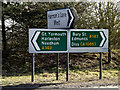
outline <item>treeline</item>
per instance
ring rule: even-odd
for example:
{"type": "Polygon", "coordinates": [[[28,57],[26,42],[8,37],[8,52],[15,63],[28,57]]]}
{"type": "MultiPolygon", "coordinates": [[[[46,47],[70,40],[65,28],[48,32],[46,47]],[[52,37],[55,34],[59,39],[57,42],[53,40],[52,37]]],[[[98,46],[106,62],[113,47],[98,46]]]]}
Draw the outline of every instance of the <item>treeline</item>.
{"type": "MultiPolygon", "coordinates": [[[[15,2],[8,2],[6,3],[2,3],[2,34],[3,54],[2,58],[3,64],[3,73],[11,73],[13,72],[18,73],[18,72],[22,73],[30,71],[31,67],[31,54],[29,54],[28,45],[29,38],[28,36],[29,28],[47,28],[47,11],[55,9],[60,8],[74,7],[78,13],[79,19],[75,25],[74,28],[79,29],[108,29],[109,31],[109,51],[108,56],[109,54],[108,63],[110,63],[111,59],[111,50],[114,49],[119,49],[120,47],[120,13],[116,4],[117,3],[109,2],[100,3],[92,2],[58,2],[23,2],[19,3],[15,2]]],[[[42,68],[43,65],[43,68],[47,61],[46,61],[42,58],[50,58],[49,56],[53,57],[49,60],[52,60],[48,63],[53,63],[54,61],[53,68],[55,65],[55,60],[52,59],[55,57],[55,54],[41,54],[39,58],[39,54],[36,54],[36,68],[42,68]]]]}

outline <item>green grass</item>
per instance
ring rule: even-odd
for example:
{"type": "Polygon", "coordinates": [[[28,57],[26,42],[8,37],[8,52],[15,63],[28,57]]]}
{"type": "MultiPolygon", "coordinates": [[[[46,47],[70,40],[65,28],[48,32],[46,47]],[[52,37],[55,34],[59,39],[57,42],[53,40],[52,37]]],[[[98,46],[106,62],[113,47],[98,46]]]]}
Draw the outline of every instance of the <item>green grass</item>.
{"type": "MultiPolygon", "coordinates": [[[[86,70],[86,71],[73,70],[69,70],[69,78],[70,82],[73,82],[86,81],[92,80],[99,79],[99,70],[94,71],[90,71],[86,70]]],[[[56,73],[51,73],[45,72],[47,73],[42,73],[35,75],[35,82],[33,83],[40,83],[38,84],[43,83],[65,83],[66,81],[66,72],[60,72],[59,75],[59,80],[56,80],[56,73]]],[[[5,77],[7,76],[2,77],[2,86],[14,85],[27,84],[31,84],[31,75],[26,75],[22,76],[9,76],[5,77]]],[[[107,79],[118,78],[118,70],[103,70],[103,80],[104,78],[107,79]]]]}

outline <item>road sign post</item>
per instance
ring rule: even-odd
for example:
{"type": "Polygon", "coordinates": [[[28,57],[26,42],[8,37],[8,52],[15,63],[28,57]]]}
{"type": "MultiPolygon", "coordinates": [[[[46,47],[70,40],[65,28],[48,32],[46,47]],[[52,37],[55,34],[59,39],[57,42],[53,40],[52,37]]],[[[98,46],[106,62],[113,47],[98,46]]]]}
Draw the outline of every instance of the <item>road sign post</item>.
{"type": "Polygon", "coordinates": [[[56,68],[56,80],[60,79],[59,78],[59,53],[57,53],[56,66],[57,70],[56,68]]]}
{"type": "MultiPolygon", "coordinates": [[[[30,29],[29,32],[29,52],[32,53],[68,53],[66,72],[66,81],[68,81],[69,69],[69,52],[71,53],[88,52],[108,52],[108,30],[104,29],[76,29],[69,29],[69,31],[64,29],[30,29]]],[[[58,60],[57,63],[57,70],[56,79],[58,79],[58,60]]],[[[100,76],[102,76],[102,71],[101,67],[103,66],[100,66],[100,76]]],[[[100,65],[102,65],[101,63],[100,65]]]]}
{"type": "Polygon", "coordinates": [[[100,72],[99,70],[99,79],[102,79],[102,53],[100,51],[100,57],[99,68],[100,72]]]}
{"type": "Polygon", "coordinates": [[[69,53],[68,51],[67,57],[67,61],[66,72],[66,81],[69,81],[69,53]]]}
{"type": "Polygon", "coordinates": [[[36,54],[32,53],[32,70],[31,75],[32,73],[31,81],[34,82],[34,75],[35,71],[34,73],[34,67],[35,55],[36,54]]]}
{"type": "MultiPolygon", "coordinates": [[[[75,9],[73,8],[74,9],[67,8],[63,8],[65,9],[61,9],[55,10],[47,11],[47,21],[48,29],[30,29],[29,32],[29,53],[58,53],[57,63],[56,80],[58,80],[59,64],[59,53],[68,53],[67,57],[66,74],[66,81],[69,81],[69,53],[89,52],[108,52],[108,30],[102,29],[69,29],[73,27],[73,23],[77,21],[78,19],[78,17],[75,9]]],[[[102,62],[102,55],[100,54],[101,59],[100,62],[100,79],[102,76],[102,62]]],[[[33,55],[32,62],[33,62],[32,64],[33,66],[31,67],[34,67],[34,56],[33,55]]],[[[34,68],[32,70],[32,77],[34,77],[34,68]]],[[[34,81],[34,78],[32,78],[32,81],[34,81]]]]}

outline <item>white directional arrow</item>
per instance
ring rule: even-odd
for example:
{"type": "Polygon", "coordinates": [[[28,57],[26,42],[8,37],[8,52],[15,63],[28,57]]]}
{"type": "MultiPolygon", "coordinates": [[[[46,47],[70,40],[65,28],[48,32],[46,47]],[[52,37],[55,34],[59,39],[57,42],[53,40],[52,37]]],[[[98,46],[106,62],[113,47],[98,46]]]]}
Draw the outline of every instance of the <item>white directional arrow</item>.
{"type": "Polygon", "coordinates": [[[32,42],[34,45],[36,49],[36,50],[40,50],[40,49],[36,41],[40,33],[41,32],[36,32],[32,40],[32,42]]]}
{"type": "Polygon", "coordinates": [[[100,32],[101,38],[102,36],[102,42],[101,40],[100,46],[102,46],[103,45],[105,41],[105,36],[104,38],[103,32],[100,32]]]}
{"type": "Polygon", "coordinates": [[[68,25],[70,27],[74,19],[73,15],[70,9],[68,11],[69,18],[68,25]]]}

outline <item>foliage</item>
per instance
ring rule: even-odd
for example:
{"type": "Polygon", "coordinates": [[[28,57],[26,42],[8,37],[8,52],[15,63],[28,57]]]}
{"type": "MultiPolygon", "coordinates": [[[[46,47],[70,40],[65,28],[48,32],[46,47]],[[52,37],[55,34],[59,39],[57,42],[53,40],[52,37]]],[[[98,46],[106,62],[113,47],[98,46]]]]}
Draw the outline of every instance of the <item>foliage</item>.
{"type": "MultiPolygon", "coordinates": [[[[77,11],[79,18],[78,22],[76,23],[75,28],[88,29],[108,29],[109,31],[110,43],[111,41],[110,47],[113,48],[120,48],[119,46],[120,44],[120,30],[119,32],[120,27],[119,23],[120,21],[119,14],[120,14],[117,9],[117,8],[114,3],[110,2],[106,3],[99,3],[79,2],[59,2],[61,3],[53,2],[26,2],[22,3],[12,2],[6,2],[8,3],[3,3],[3,18],[5,24],[6,24],[6,22],[10,21],[10,25],[5,25],[5,32],[3,36],[6,36],[3,38],[5,38],[7,46],[5,50],[3,50],[3,72],[6,73],[10,72],[23,73],[30,71],[31,67],[31,54],[28,53],[28,33],[29,28],[47,28],[47,14],[46,14],[48,10],[58,9],[59,8],[74,7],[77,11]]],[[[42,67],[47,68],[44,66],[48,66],[48,69],[50,67],[49,64],[52,63],[51,67],[55,67],[55,62],[54,57],[55,59],[55,54],[36,54],[36,69],[42,69],[42,67]],[[48,61],[42,58],[46,58],[45,57],[50,59],[49,63],[48,61]]],[[[66,63],[64,58],[64,62],[62,63],[66,63]]]]}

